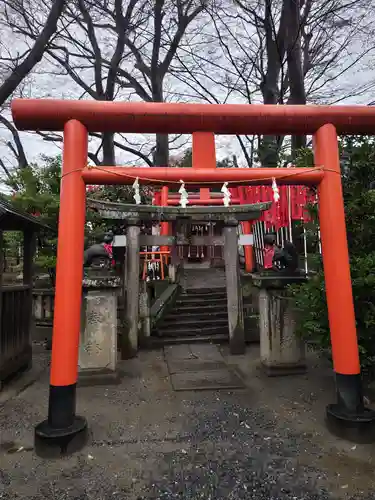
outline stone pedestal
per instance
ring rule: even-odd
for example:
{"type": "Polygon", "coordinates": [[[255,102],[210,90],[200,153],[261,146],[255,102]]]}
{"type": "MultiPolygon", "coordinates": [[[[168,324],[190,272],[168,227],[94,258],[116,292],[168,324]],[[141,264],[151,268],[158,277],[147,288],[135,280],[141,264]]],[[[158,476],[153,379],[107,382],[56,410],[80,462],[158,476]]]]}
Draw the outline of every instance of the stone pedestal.
{"type": "Polygon", "coordinates": [[[259,317],[260,339],[260,355],[261,363],[268,376],[273,376],[297,374],[305,373],[306,369],[305,352],[305,347],[304,342],[300,339],[296,333],[296,326],[292,300],[285,295],[285,287],[291,280],[284,280],[280,287],[280,278],[277,278],[279,286],[272,287],[276,282],[262,282],[259,288],[259,317]]]}
{"type": "Polygon", "coordinates": [[[120,286],[119,279],[115,277],[99,277],[97,278],[84,279],[83,286],[83,298],[81,318],[81,330],[79,354],[79,371],[78,384],[83,385],[92,385],[104,383],[114,383],[118,382],[117,365],[117,332],[118,328],[117,311],[118,296],[120,292],[120,286]]]}

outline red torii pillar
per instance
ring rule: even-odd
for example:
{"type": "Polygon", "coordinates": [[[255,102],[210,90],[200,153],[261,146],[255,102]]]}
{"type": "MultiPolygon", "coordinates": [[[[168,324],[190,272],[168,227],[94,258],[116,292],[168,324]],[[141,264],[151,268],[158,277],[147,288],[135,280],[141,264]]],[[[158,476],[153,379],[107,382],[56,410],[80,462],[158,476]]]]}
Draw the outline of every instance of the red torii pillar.
{"type": "Polygon", "coordinates": [[[80,334],[83,267],[84,237],[86,214],[86,187],[81,173],[87,165],[88,145],[88,133],[83,124],[75,120],[69,120],[64,127],[63,160],[60,195],[55,296],[50,379],[48,418],[35,427],[35,450],[38,455],[48,457],[73,452],[82,448],[88,437],[86,419],[76,415],[76,388],[78,369],[78,358],[80,334]]]}
{"type": "Polygon", "coordinates": [[[337,135],[335,127],[329,123],[319,128],[314,135],[314,154],[315,164],[327,167],[324,177],[318,187],[320,229],[328,312],[331,337],[332,354],[336,383],[338,402],[327,406],[327,423],[332,432],[346,438],[359,442],[368,442],[369,438],[367,432],[374,421],[374,413],[364,408],[360,365],[350,270],[343,197],[337,135]]]}
{"type": "MultiPolygon", "coordinates": [[[[207,132],[194,132],[192,135],[192,169],[199,169],[205,168],[209,169],[216,169],[215,137],[213,133],[207,132]]],[[[200,188],[200,200],[206,201],[208,206],[210,203],[210,187],[200,188]]]]}
{"type": "MultiPolygon", "coordinates": [[[[206,132],[193,132],[192,161],[192,167],[198,169],[206,168],[209,169],[215,169],[217,166],[216,160],[215,139],[214,133],[206,132]]],[[[249,245],[244,245],[245,269],[248,272],[253,271],[253,247],[249,245]]],[[[200,203],[210,205],[211,203],[210,188],[205,187],[200,189],[200,203]]],[[[251,226],[250,222],[241,222],[243,234],[247,235],[251,235],[251,226]]],[[[240,204],[245,204],[244,190],[245,188],[241,186],[236,189],[237,190],[240,204]]]]}
{"type": "MultiPolygon", "coordinates": [[[[245,269],[246,272],[251,273],[254,269],[254,260],[253,245],[244,245],[245,269]]],[[[242,225],[242,230],[244,235],[251,235],[252,231],[252,225],[250,221],[245,221],[241,223],[242,225]]],[[[240,200],[240,204],[246,204],[245,195],[245,186],[238,186],[238,192],[240,200]]]]}
{"type": "MultiPolygon", "coordinates": [[[[215,135],[210,132],[194,132],[192,135],[192,168],[198,170],[203,168],[212,169],[216,169],[215,135]]],[[[209,187],[204,187],[199,189],[199,200],[209,205],[211,196],[209,187]]],[[[207,251],[210,251],[207,246],[207,251]]]]}
{"type": "MultiPolygon", "coordinates": [[[[163,206],[168,206],[168,200],[169,190],[168,186],[163,186],[161,190],[160,201],[160,205],[163,206]]],[[[168,236],[170,233],[170,223],[166,222],[161,222],[160,227],[160,235],[164,236],[168,236]]],[[[170,247],[166,246],[161,246],[160,249],[162,251],[168,251],[170,247]]]]}

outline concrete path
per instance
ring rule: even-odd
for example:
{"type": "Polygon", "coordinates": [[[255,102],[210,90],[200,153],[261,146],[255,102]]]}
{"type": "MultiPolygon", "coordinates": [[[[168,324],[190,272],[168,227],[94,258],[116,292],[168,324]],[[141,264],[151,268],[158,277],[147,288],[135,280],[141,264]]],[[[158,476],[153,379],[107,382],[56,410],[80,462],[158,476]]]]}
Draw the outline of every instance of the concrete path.
{"type": "Polygon", "coordinates": [[[32,450],[33,426],[47,416],[48,374],[46,370],[38,380],[22,392],[0,403],[1,442],[0,459],[0,499],[96,500],[109,499],[144,500],[148,499],[219,500],[254,499],[277,500],[372,499],[375,491],[374,446],[357,446],[337,440],[326,432],[323,420],[325,403],[334,401],[334,388],[330,370],[325,364],[311,357],[308,375],[283,379],[266,379],[258,369],[258,348],[249,346],[246,356],[231,357],[224,348],[223,356],[227,364],[242,377],[246,388],[237,390],[175,392],[172,388],[164,351],[141,352],[138,358],[121,364],[123,375],[121,385],[110,387],[86,387],[78,389],[78,412],[87,417],[92,433],[92,441],[81,453],[59,461],[44,461],[36,457],[32,450]]]}

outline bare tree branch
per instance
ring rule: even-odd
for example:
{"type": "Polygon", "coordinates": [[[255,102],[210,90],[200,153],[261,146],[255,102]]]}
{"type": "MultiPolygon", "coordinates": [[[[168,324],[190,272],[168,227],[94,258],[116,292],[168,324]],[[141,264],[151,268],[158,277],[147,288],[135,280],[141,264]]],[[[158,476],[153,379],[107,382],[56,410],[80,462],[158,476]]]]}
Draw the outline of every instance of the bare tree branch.
{"type": "MultiPolygon", "coordinates": [[[[41,60],[48,44],[52,36],[57,30],[57,24],[63,12],[67,0],[54,0],[54,1],[44,26],[37,38],[31,50],[22,62],[17,64],[11,73],[0,86],[0,106],[12,95],[22,81],[33,69],[41,60]]],[[[13,9],[17,0],[12,0],[11,6],[13,9]]]]}
{"type": "Polygon", "coordinates": [[[15,149],[10,141],[7,144],[9,148],[10,148],[14,155],[17,160],[18,166],[19,168],[23,168],[28,167],[28,162],[26,156],[19,134],[17,130],[11,122],[4,117],[5,116],[0,115],[0,121],[11,133],[15,145],[15,149]]]}
{"type": "MultiPolygon", "coordinates": [[[[153,164],[149,157],[138,149],[134,147],[127,146],[115,140],[113,142],[114,147],[126,152],[130,153],[142,159],[148,166],[153,166],[153,164]]],[[[52,133],[38,132],[38,134],[42,137],[44,141],[56,143],[56,142],[60,143],[63,141],[63,137],[61,135],[52,133]]],[[[95,153],[89,152],[89,157],[96,160],[92,160],[97,164],[101,164],[103,162],[98,160],[100,151],[102,147],[101,143],[99,147],[95,153]]],[[[102,139],[102,134],[98,133],[90,133],[91,137],[102,139]]]]}
{"type": "Polygon", "coordinates": [[[15,182],[14,178],[9,170],[6,166],[2,159],[0,157],[0,166],[3,170],[7,177],[9,182],[15,191],[18,191],[19,187],[17,183],[15,182]]]}

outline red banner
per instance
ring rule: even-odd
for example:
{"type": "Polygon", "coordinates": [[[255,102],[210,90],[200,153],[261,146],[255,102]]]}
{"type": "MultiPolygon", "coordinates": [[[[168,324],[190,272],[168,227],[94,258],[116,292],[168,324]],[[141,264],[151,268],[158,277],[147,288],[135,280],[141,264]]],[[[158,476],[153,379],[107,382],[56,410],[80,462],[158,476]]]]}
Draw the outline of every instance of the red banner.
{"type": "MultiPolygon", "coordinates": [[[[274,227],[276,230],[282,227],[288,227],[290,219],[299,221],[308,222],[311,218],[309,213],[308,206],[317,203],[316,195],[306,186],[283,186],[278,187],[280,197],[278,202],[274,201],[273,191],[271,186],[249,186],[244,189],[244,203],[257,203],[261,202],[272,201],[272,205],[270,209],[262,213],[260,220],[266,223],[266,228],[274,227]]],[[[233,198],[237,193],[236,188],[231,188],[233,198]]]]}
{"type": "MultiPolygon", "coordinates": [[[[271,186],[253,186],[229,188],[232,198],[239,198],[241,204],[250,204],[271,201],[272,204],[270,209],[262,213],[260,220],[265,222],[267,229],[272,227],[277,230],[283,227],[288,227],[291,221],[300,221],[307,222],[311,220],[308,208],[309,205],[314,205],[317,201],[317,196],[311,189],[305,186],[291,186],[283,185],[278,187],[279,193],[279,198],[278,202],[274,202],[274,194],[271,186]]],[[[160,205],[161,201],[160,195],[160,191],[154,191],[153,195],[153,204],[160,205]]],[[[93,186],[86,186],[90,192],[93,186]]]]}

